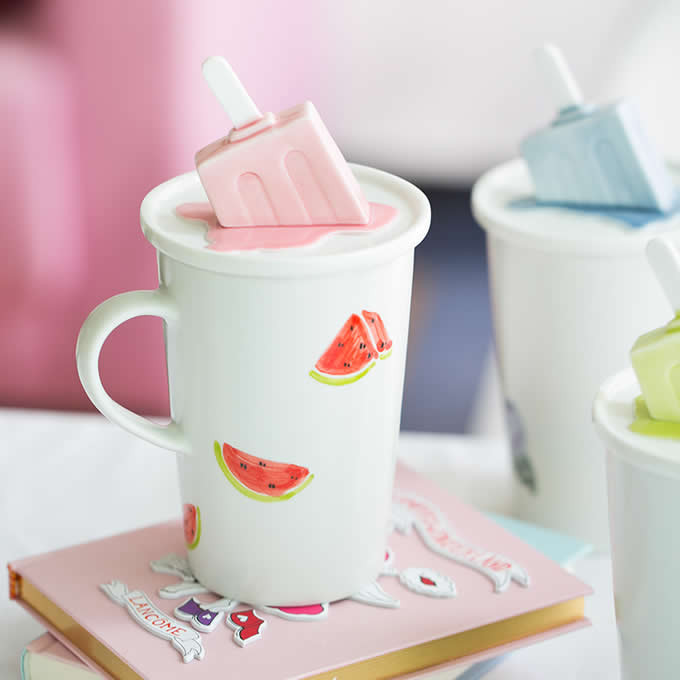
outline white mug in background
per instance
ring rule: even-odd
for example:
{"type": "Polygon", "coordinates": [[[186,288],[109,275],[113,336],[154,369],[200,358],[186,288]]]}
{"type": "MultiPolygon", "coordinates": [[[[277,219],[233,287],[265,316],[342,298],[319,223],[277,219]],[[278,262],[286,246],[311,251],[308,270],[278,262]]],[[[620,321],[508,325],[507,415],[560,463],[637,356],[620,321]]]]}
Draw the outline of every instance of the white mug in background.
{"type": "Polygon", "coordinates": [[[104,302],[92,312],[82,328],[77,347],[78,371],[88,395],[105,416],[134,434],[177,453],[189,562],[197,580],[216,593],[258,605],[298,605],[335,600],[351,595],[376,577],[382,563],[391,499],[395,449],[399,427],[409,317],[414,249],[429,229],[430,213],[427,198],[410,183],[376,169],[352,166],[368,200],[397,208],[396,217],[385,227],[369,232],[332,234],[313,245],[285,250],[222,252],[207,248],[204,225],[175,216],[177,205],[207,200],[195,172],[180,176],[153,189],[142,203],[141,220],[145,236],[158,249],[159,289],[125,293],[104,302]],[[122,407],[107,395],[99,377],[98,358],[102,343],[117,325],[140,314],[163,317],[172,421],[168,427],[160,427],[122,407]],[[393,346],[377,350],[360,377],[348,366],[349,378],[330,385],[314,368],[345,323],[355,339],[357,317],[364,351],[380,344],[370,324],[383,323],[393,346]]]}
{"type": "Polygon", "coordinates": [[[632,368],[612,376],[602,386],[594,402],[593,415],[595,427],[605,446],[615,601],[623,680],[643,680],[677,678],[680,667],[680,647],[677,643],[677,619],[680,608],[680,591],[677,586],[678,571],[680,566],[680,535],[677,530],[680,513],[680,442],[637,434],[628,430],[633,418],[634,400],[641,392],[632,368]]]}
{"type": "Polygon", "coordinates": [[[652,236],[680,227],[678,218],[664,219],[637,230],[618,220],[580,211],[531,205],[532,186],[524,161],[512,161],[487,172],[475,185],[472,197],[473,214],[486,232],[494,333],[514,463],[519,483],[515,488],[518,514],[530,521],[552,527],[593,543],[598,550],[609,548],[605,472],[599,445],[591,424],[590,405],[602,381],[628,362],[628,352],[638,335],[667,321],[668,311],[659,286],[645,259],[645,246],[652,236]]]}

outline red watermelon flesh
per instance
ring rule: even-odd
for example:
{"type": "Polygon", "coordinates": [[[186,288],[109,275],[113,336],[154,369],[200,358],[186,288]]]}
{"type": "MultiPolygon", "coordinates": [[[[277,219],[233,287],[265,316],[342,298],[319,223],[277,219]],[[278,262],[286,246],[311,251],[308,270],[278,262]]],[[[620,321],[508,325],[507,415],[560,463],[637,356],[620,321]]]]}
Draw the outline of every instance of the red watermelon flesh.
{"type": "Polygon", "coordinates": [[[371,331],[376,347],[381,354],[390,350],[393,344],[386,330],[382,319],[378,313],[363,310],[362,313],[367,325],[371,331]]]}
{"type": "Polygon", "coordinates": [[[362,320],[357,314],[352,314],[327,349],[317,362],[315,368],[321,373],[329,375],[348,375],[360,371],[377,359],[378,353],[374,345],[369,332],[362,320]]]}
{"type": "Polygon", "coordinates": [[[293,464],[278,462],[256,457],[246,453],[224,442],[223,447],[223,458],[230,471],[242,485],[260,494],[277,497],[298,486],[305,480],[309,473],[307,468],[293,464]]]}
{"type": "Polygon", "coordinates": [[[197,533],[197,508],[192,504],[184,504],[183,511],[183,523],[185,540],[188,545],[193,544],[196,539],[197,533]]]}

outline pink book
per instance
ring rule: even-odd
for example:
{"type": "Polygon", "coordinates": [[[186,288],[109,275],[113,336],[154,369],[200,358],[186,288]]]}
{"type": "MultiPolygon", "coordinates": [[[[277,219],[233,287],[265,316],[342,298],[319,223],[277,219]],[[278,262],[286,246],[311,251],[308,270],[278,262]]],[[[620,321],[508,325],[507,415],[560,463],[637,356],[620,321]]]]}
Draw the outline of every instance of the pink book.
{"type": "MultiPolygon", "coordinates": [[[[20,663],[21,680],[100,680],[102,675],[84,664],[80,659],[70,652],[51,633],[45,633],[27,645],[21,656],[20,663]]],[[[474,664],[455,664],[455,668],[449,663],[432,670],[407,676],[409,680],[479,680],[501,662],[503,658],[493,658],[474,664]]]]}
{"type": "Polygon", "coordinates": [[[54,637],[50,634],[46,633],[27,645],[21,656],[20,663],[21,680],[98,680],[102,677],[95,671],[89,668],[54,637]]]}
{"type": "Polygon", "coordinates": [[[166,677],[205,680],[223,676],[227,668],[244,678],[331,678],[422,677],[443,669],[466,665],[588,625],[583,613],[585,596],[591,592],[589,587],[513,535],[402,465],[398,465],[394,493],[393,530],[388,536],[382,575],[353,598],[334,603],[311,603],[305,607],[252,606],[208,593],[194,580],[186,563],[181,522],[171,522],[9,564],[11,595],[53,633],[74,654],[104,677],[127,679],[166,677]]]}

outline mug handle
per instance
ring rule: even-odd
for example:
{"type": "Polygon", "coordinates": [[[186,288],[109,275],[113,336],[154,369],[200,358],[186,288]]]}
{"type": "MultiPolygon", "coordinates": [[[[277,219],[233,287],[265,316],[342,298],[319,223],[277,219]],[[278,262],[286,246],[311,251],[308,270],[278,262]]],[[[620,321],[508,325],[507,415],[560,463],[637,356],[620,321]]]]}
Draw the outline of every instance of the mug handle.
{"type": "Polygon", "coordinates": [[[76,349],[76,360],[80,380],[88,396],[101,413],[110,420],[137,436],[158,446],[187,455],[191,453],[188,441],[184,433],[176,422],[172,421],[166,426],[158,425],[124,407],[109,396],[102,384],[99,372],[99,357],[102,346],[111,332],[122,323],[135,317],[147,315],[161,317],[168,323],[176,321],[178,317],[177,308],[165,289],[132,291],[117,295],[103,302],[94,309],[83,324],[79,334],[76,349]]]}

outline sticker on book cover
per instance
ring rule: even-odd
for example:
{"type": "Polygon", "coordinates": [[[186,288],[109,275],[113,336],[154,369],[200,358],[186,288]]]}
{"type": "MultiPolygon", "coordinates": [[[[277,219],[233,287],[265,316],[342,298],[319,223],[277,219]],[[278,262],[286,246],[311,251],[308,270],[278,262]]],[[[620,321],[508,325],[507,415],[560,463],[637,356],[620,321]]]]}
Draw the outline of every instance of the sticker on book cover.
{"type": "Polygon", "coordinates": [[[159,596],[164,599],[174,599],[185,598],[194,595],[210,592],[209,589],[203,586],[195,579],[188,562],[187,558],[174,554],[169,554],[157,560],[151,561],[150,566],[152,570],[157,573],[167,574],[177,576],[182,580],[179,583],[167,585],[159,589],[159,596]]]}
{"type": "Polygon", "coordinates": [[[414,592],[419,594],[437,598],[451,598],[456,596],[456,588],[454,582],[447,576],[429,568],[411,567],[402,571],[399,575],[399,580],[405,587],[414,592]]]}
{"type": "Polygon", "coordinates": [[[263,612],[272,614],[285,619],[293,621],[304,621],[317,620],[328,617],[329,603],[321,603],[319,604],[296,606],[262,606],[261,609],[263,612]]]}
{"type": "Polygon", "coordinates": [[[407,534],[410,530],[412,523],[412,517],[407,508],[403,507],[398,504],[393,502],[391,515],[390,528],[389,526],[390,532],[396,531],[402,534],[407,534]]]}
{"type": "Polygon", "coordinates": [[[233,639],[239,646],[244,647],[262,638],[262,633],[267,624],[265,619],[259,616],[257,612],[252,609],[228,613],[226,620],[226,624],[234,631],[233,639]]]}
{"type": "Polygon", "coordinates": [[[225,614],[233,609],[238,605],[238,601],[232,599],[226,598],[221,599],[209,604],[203,604],[194,597],[191,597],[183,603],[175,608],[174,613],[178,619],[189,622],[195,629],[201,632],[209,633],[214,631],[224,617],[225,614]]]}
{"type": "Polygon", "coordinates": [[[478,547],[466,541],[457,534],[439,510],[432,504],[416,495],[395,489],[393,496],[395,514],[397,519],[394,524],[403,534],[409,534],[413,526],[428,548],[439,555],[480,572],[491,580],[497,593],[505,591],[513,580],[524,587],[529,586],[530,579],[526,570],[510,558],[495,552],[478,547]]]}
{"type": "Polygon", "coordinates": [[[384,561],[379,575],[388,576],[394,576],[398,573],[394,567],[394,563],[395,559],[393,550],[388,546],[385,550],[384,557],[384,561]]]}
{"type": "Polygon", "coordinates": [[[348,599],[364,604],[387,608],[400,608],[400,601],[394,598],[383,589],[377,581],[368,584],[348,599]]]}
{"type": "Polygon", "coordinates": [[[161,638],[171,642],[172,646],[179,652],[184,662],[188,663],[196,659],[200,660],[204,658],[205,652],[200,635],[198,632],[171,617],[160,610],[154,605],[145,593],[139,590],[129,591],[127,585],[119,581],[112,581],[110,584],[100,584],[101,590],[115,603],[126,608],[133,620],[147,631],[161,638]]]}

